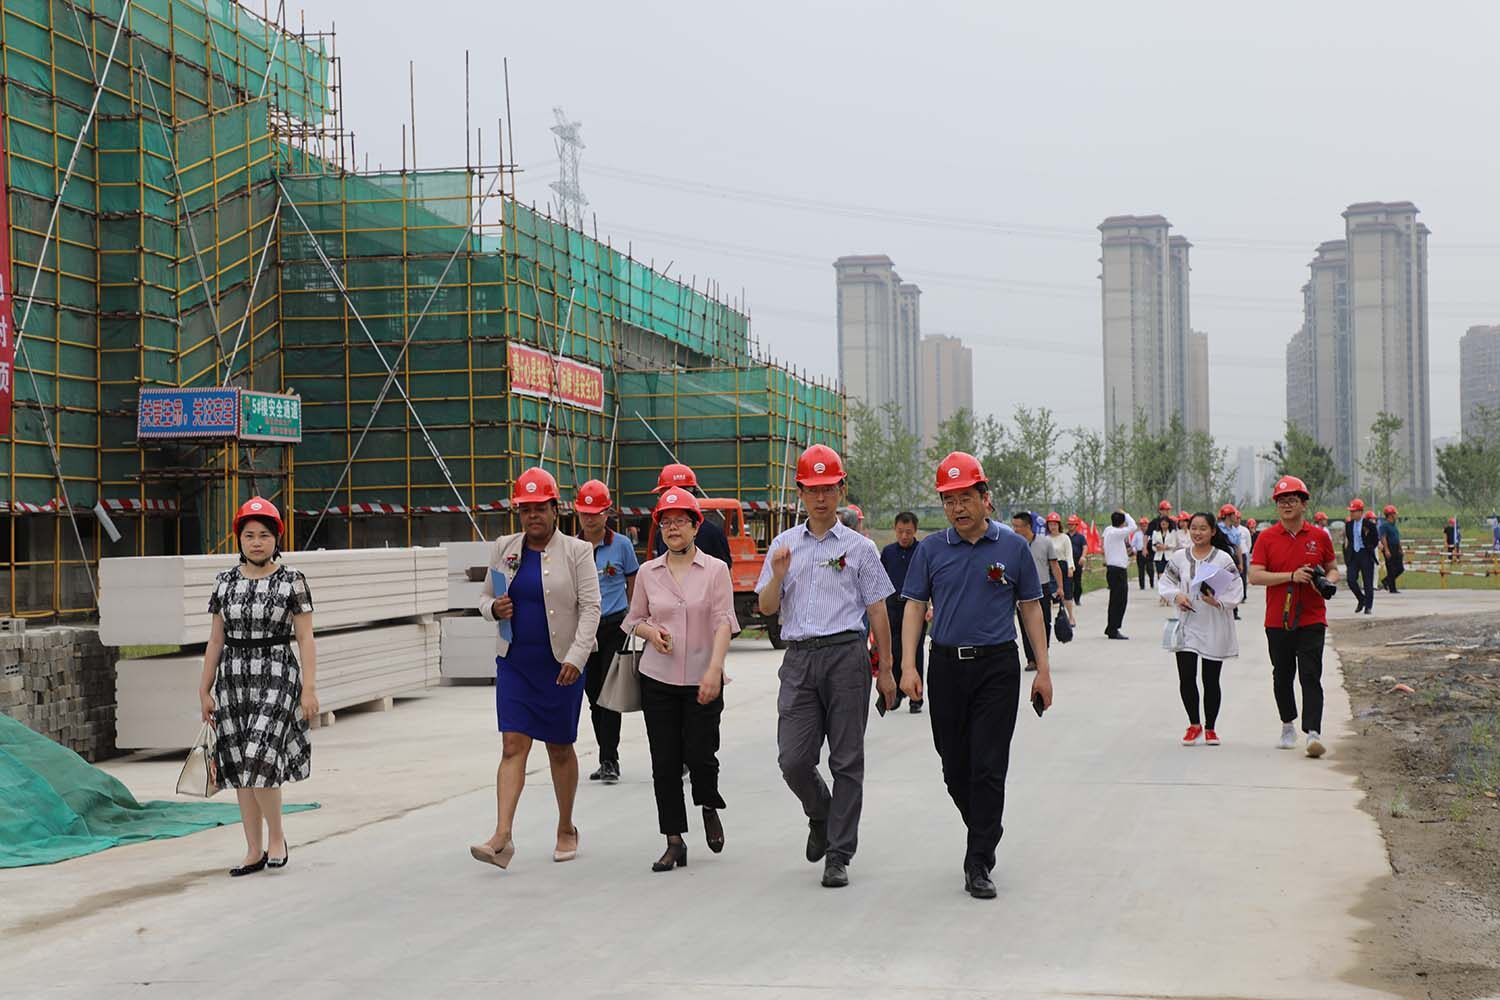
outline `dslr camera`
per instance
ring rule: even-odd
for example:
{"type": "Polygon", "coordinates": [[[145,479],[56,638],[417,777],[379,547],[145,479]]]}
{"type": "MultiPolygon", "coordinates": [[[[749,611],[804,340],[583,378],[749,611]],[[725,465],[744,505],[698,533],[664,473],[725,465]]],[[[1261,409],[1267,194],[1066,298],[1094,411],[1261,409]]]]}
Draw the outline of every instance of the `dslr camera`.
{"type": "Polygon", "coordinates": [[[1337,595],[1338,589],[1336,585],[1328,582],[1325,568],[1321,565],[1311,566],[1311,583],[1325,600],[1331,599],[1337,595]]]}

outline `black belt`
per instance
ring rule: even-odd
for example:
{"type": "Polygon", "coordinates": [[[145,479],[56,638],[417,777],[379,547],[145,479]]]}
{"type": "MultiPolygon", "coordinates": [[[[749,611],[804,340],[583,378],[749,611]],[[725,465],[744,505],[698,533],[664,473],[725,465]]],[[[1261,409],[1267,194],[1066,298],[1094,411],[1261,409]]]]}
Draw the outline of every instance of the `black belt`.
{"type": "Polygon", "coordinates": [[[601,627],[607,624],[617,625],[624,620],[627,614],[627,610],[615,613],[601,616],[600,623],[601,627]]]}
{"type": "Polygon", "coordinates": [[[931,642],[932,651],[960,660],[973,660],[1002,653],[1016,650],[1016,642],[1012,640],[994,645],[968,646],[952,646],[931,642]]]}
{"type": "Polygon", "coordinates": [[[865,633],[859,630],[849,630],[829,635],[799,640],[788,640],[785,645],[794,650],[805,651],[851,643],[860,640],[865,633]]]}
{"type": "Polygon", "coordinates": [[[284,645],[290,645],[292,638],[291,634],[267,638],[255,639],[226,636],[224,642],[227,647],[238,649],[261,649],[284,645]]]}

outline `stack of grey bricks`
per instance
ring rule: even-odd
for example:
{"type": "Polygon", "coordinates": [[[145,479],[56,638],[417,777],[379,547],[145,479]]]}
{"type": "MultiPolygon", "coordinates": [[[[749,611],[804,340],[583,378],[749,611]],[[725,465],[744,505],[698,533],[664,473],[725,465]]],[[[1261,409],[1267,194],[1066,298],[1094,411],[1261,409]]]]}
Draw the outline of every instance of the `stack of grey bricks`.
{"type": "Polygon", "coordinates": [[[115,755],[115,652],[102,645],[95,628],[64,626],[27,629],[22,619],[0,619],[0,711],[93,762],[115,755]]]}

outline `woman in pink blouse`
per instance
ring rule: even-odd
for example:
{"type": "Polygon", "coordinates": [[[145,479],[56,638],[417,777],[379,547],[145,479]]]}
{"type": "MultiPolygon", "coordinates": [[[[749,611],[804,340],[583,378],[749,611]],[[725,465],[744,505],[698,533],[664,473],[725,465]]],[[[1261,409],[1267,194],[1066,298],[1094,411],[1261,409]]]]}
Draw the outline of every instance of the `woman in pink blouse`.
{"type": "Polygon", "coordinates": [[[685,491],[669,490],[659,499],[655,515],[668,551],[641,566],[623,630],[648,642],[640,662],[641,697],[648,737],[660,830],[667,838],[667,850],[651,868],[664,873],[687,865],[687,851],[683,836],[688,827],[682,787],[684,763],[690,775],[694,803],[701,806],[708,848],[718,854],[724,847],[724,831],[717,811],[726,807],[718,790],[718,748],[725,660],[732,632],[738,630],[729,571],[724,563],[699,551],[694,542],[703,516],[697,500],[685,491]]]}

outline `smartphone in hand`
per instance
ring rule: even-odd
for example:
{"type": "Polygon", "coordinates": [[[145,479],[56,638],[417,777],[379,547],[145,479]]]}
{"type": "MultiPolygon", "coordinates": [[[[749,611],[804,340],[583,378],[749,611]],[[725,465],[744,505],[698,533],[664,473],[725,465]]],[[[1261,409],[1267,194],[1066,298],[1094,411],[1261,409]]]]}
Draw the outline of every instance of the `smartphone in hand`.
{"type": "Polygon", "coordinates": [[[1040,692],[1034,692],[1031,700],[1032,706],[1036,714],[1040,718],[1043,714],[1046,709],[1045,703],[1040,692]]]}

